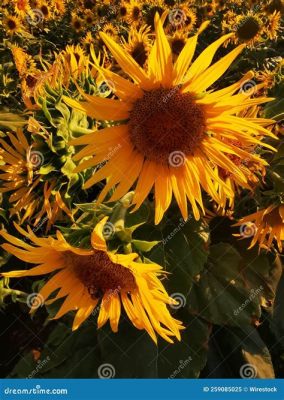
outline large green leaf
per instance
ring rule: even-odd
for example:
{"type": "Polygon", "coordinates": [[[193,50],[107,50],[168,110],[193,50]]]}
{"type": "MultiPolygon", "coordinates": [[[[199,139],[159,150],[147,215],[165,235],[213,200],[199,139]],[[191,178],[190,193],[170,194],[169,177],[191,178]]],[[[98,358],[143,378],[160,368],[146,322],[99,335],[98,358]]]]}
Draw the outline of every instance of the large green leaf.
{"type": "Polygon", "coordinates": [[[200,315],[208,321],[218,325],[229,324],[227,325],[239,326],[243,324],[249,324],[256,318],[260,318],[260,308],[258,299],[259,293],[256,293],[247,288],[240,270],[243,260],[241,256],[235,248],[229,244],[225,243],[219,243],[210,247],[210,256],[206,267],[196,279],[189,296],[188,305],[190,312],[200,315]]]}
{"type": "Polygon", "coordinates": [[[158,348],[146,332],[137,330],[128,320],[122,318],[119,324],[119,329],[118,333],[113,333],[108,325],[98,331],[98,339],[99,347],[104,364],[110,365],[115,374],[116,378],[158,378],[157,362],[158,348]]]}
{"type": "Polygon", "coordinates": [[[95,324],[93,320],[93,324],[86,324],[73,333],[69,327],[59,321],[56,327],[50,335],[44,347],[39,360],[36,362],[30,353],[26,354],[15,367],[10,376],[13,378],[23,378],[27,377],[42,378],[94,378],[98,376],[98,369],[102,363],[96,336],[97,333],[95,324]]]}
{"type": "Polygon", "coordinates": [[[184,378],[197,378],[204,367],[206,363],[207,357],[209,336],[211,331],[211,325],[197,317],[191,315],[185,310],[180,310],[177,317],[184,321],[186,328],[182,333],[182,337],[181,341],[173,345],[161,340],[159,344],[159,350],[157,360],[159,374],[159,378],[169,378],[173,379],[184,378]]]}
{"type": "Polygon", "coordinates": [[[239,372],[241,378],[263,378],[270,379],[275,377],[270,354],[266,345],[255,328],[250,326],[240,328],[231,328],[228,332],[233,349],[241,351],[242,359],[242,363],[239,372]]]}
{"type": "Polygon", "coordinates": [[[202,271],[208,256],[208,246],[209,236],[207,224],[190,218],[186,221],[179,217],[173,218],[167,219],[166,223],[157,227],[147,224],[138,229],[137,232],[141,238],[147,238],[147,240],[160,241],[148,255],[149,259],[163,266],[170,273],[169,278],[165,283],[170,293],[180,293],[186,297],[190,290],[194,277],[202,271]]]}

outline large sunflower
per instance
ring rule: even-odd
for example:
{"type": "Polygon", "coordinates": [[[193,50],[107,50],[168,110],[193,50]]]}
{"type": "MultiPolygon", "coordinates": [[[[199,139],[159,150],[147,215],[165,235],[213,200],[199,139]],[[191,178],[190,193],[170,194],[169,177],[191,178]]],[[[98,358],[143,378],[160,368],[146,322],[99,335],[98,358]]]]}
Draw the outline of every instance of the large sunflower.
{"type": "Polygon", "coordinates": [[[173,319],[167,308],[167,304],[175,304],[174,300],[169,297],[158,277],[163,274],[162,268],[156,264],[144,264],[136,260],[138,256],[134,253],[128,254],[115,254],[108,251],[103,235],[103,229],[108,217],[105,217],[97,224],[91,236],[92,249],[88,250],[73,247],[67,243],[62,235],[58,230],[56,239],[51,237],[38,238],[29,227],[28,233],[16,225],[19,232],[34,243],[31,245],[3,231],[0,234],[9,242],[2,245],[5,250],[28,263],[37,264],[37,266],[29,270],[7,272],[2,276],[11,277],[36,276],[51,273],[55,273],[41,289],[34,304],[38,304],[49,299],[49,303],[65,298],[63,303],[56,315],[55,319],[59,318],[71,310],[76,310],[73,326],[73,330],[77,329],[90,315],[101,300],[98,318],[98,328],[102,327],[109,319],[113,331],[117,333],[122,304],[128,317],[136,328],[146,330],[153,340],[157,343],[156,333],[172,344],[172,335],[180,339],[180,330],[183,329],[181,322],[173,319]]]}
{"type": "Polygon", "coordinates": [[[188,39],[177,60],[173,64],[171,48],[163,28],[164,15],[161,19],[156,13],[155,22],[156,39],[149,54],[146,70],[141,68],[133,58],[118,44],[105,34],[101,33],[102,38],[124,73],[129,75],[130,81],[109,70],[96,66],[105,78],[113,83],[113,90],[119,99],[101,98],[84,94],[86,102],[80,102],[64,97],[67,103],[98,120],[114,121],[115,125],[81,137],[72,141],[72,145],[82,145],[86,146],[74,158],[78,160],[88,157],[77,167],[76,172],[98,165],[105,160],[109,161],[86,182],[85,189],[104,179],[108,181],[98,200],[102,201],[112,187],[117,187],[110,200],[115,201],[120,198],[137,182],[133,203],[139,208],[154,185],[156,206],[155,223],[160,222],[174,195],[184,218],[188,218],[187,199],[191,204],[195,218],[200,219],[200,209],[204,211],[201,191],[202,187],[217,203],[221,199],[213,183],[217,180],[222,185],[228,198],[233,196],[232,190],[214,173],[216,165],[231,173],[237,183],[241,186],[246,186],[248,179],[244,172],[229,159],[228,154],[257,161],[258,157],[235,146],[234,141],[249,144],[260,143],[255,135],[273,135],[254,118],[237,117],[237,113],[251,105],[267,102],[268,98],[252,98],[240,89],[250,75],[238,82],[218,91],[212,91],[212,85],[221,77],[246,45],[241,45],[210,66],[217,50],[233,35],[227,34],[211,44],[192,62],[197,42],[198,34],[188,39]],[[119,145],[119,149],[114,154],[108,150],[119,145]]]}

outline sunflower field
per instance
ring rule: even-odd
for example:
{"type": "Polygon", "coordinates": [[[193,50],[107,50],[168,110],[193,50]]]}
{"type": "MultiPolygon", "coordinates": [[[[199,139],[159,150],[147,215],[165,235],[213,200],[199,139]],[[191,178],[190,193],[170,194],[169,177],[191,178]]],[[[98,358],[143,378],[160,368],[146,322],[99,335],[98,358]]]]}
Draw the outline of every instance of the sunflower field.
{"type": "Polygon", "coordinates": [[[284,277],[282,266],[284,231],[284,0],[187,0],[0,0],[0,262],[1,378],[284,378],[284,277]]]}

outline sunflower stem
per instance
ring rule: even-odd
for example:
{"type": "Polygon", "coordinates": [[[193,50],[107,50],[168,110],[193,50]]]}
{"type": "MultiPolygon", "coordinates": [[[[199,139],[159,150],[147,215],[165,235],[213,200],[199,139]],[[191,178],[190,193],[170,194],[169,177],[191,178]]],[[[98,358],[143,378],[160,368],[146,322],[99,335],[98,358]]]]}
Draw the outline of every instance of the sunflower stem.
{"type": "Polygon", "coordinates": [[[134,192],[130,192],[123,196],[122,198],[117,204],[114,209],[114,211],[110,219],[110,222],[114,225],[116,232],[122,231],[125,227],[125,219],[127,210],[129,207],[131,203],[133,198],[134,192]]]}

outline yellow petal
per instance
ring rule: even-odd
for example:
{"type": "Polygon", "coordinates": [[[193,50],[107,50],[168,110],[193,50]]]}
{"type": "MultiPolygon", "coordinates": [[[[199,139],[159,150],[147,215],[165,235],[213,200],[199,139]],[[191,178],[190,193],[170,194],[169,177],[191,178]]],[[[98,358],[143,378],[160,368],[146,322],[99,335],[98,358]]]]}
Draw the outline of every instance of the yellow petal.
{"type": "Polygon", "coordinates": [[[97,250],[107,251],[107,248],[104,236],[103,235],[103,230],[106,223],[108,219],[108,217],[104,217],[95,227],[92,233],[91,238],[91,243],[93,248],[97,250]]]}

